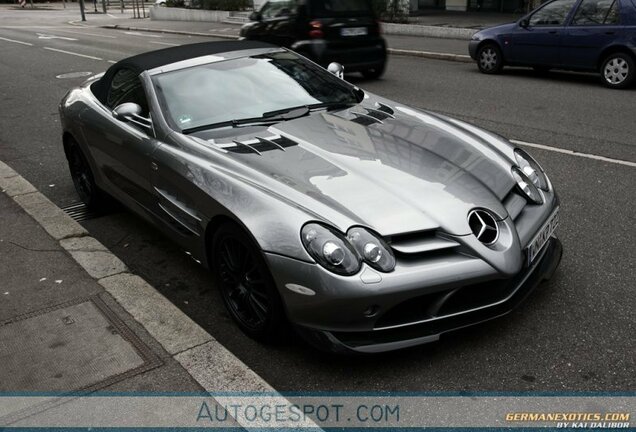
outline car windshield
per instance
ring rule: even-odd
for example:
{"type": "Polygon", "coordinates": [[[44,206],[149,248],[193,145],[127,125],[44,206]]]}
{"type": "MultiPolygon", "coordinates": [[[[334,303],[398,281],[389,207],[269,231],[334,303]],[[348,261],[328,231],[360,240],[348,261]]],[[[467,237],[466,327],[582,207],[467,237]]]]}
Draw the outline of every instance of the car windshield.
{"type": "Polygon", "coordinates": [[[205,64],[156,75],[153,80],[164,115],[173,128],[180,131],[203,129],[207,126],[216,127],[226,122],[230,126],[241,120],[264,117],[268,119],[275,118],[272,114],[296,107],[341,105],[358,103],[358,90],[320,67],[289,51],[277,52],[205,64]]]}

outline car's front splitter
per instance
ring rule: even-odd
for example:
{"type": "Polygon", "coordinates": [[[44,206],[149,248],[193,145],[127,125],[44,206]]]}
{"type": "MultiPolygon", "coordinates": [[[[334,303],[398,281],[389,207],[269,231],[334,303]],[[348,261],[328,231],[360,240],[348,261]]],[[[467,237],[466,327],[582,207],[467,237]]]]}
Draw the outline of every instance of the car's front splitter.
{"type": "Polygon", "coordinates": [[[411,324],[368,331],[344,332],[335,332],[316,330],[304,327],[297,327],[298,332],[311,344],[321,349],[337,352],[352,353],[376,353],[405,348],[431,342],[438,340],[441,334],[487,321],[505,315],[514,309],[543,281],[551,278],[560,262],[562,254],[562,244],[557,238],[552,238],[534,264],[509,281],[512,286],[506,297],[492,303],[475,308],[469,309],[411,324]]]}

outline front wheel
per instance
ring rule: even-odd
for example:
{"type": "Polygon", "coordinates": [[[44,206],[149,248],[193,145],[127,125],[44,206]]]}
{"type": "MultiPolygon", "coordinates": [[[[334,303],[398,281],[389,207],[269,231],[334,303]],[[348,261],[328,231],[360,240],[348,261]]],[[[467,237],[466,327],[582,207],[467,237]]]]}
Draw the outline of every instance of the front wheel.
{"type": "Polygon", "coordinates": [[[361,72],[364,78],[369,79],[378,79],[384,74],[385,68],[386,63],[382,63],[380,66],[370,69],[365,70],[361,72]]]}
{"type": "Polygon", "coordinates": [[[92,171],[88,162],[84,154],[79,146],[75,141],[70,141],[66,149],[66,154],[73,183],[78,194],[82,202],[91,210],[105,210],[108,206],[109,196],[105,193],[96,185],[92,171]]]}
{"type": "Polygon", "coordinates": [[[500,73],[503,68],[503,56],[499,47],[493,43],[487,43],[478,48],[477,54],[477,64],[480,71],[486,74],[495,74],[500,73]]]}
{"type": "Polygon", "coordinates": [[[283,340],[287,331],[287,325],[281,299],[260,250],[243,230],[233,223],[225,223],[217,229],[213,237],[211,248],[212,259],[211,266],[214,278],[224,303],[232,318],[247,335],[261,342],[279,342],[283,340]]]}
{"type": "Polygon", "coordinates": [[[618,88],[620,89],[628,87],[633,81],[636,73],[636,68],[634,60],[630,55],[623,53],[612,53],[603,62],[600,71],[602,80],[605,85],[611,88],[618,88]]]}

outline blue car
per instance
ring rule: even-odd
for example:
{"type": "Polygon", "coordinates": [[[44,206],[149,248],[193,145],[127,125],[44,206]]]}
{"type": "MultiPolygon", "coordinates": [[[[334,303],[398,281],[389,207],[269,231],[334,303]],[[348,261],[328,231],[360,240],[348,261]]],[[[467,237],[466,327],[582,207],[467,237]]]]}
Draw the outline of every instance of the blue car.
{"type": "Polygon", "coordinates": [[[626,88],[634,81],[636,73],[636,0],[553,0],[542,5],[515,23],[501,25],[476,32],[469,44],[469,53],[476,62],[481,72],[489,74],[500,73],[504,65],[533,67],[539,71],[546,71],[553,68],[580,71],[595,71],[600,73],[603,83],[612,88],[626,88]]]}

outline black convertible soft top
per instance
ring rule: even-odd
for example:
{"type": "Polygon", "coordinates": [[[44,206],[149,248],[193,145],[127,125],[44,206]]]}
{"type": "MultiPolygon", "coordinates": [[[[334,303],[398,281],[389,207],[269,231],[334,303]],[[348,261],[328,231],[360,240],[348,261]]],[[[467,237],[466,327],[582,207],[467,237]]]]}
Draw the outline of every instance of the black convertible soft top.
{"type": "Polygon", "coordinates": [[[226,52],[264,48],[274,48],[274,45],[269,44],[257,41],[220,41],[218,42],[207,42],[177,46],[143,53],[121,60],[110,67],[100,79],[91,86],[91,89],[97,98],[103,103],[106,99],[106,95],[113,77],[119,70],[124,68],[129,69],[138,74],[162,66],[193,58],[222,53],[226,52]]]}

